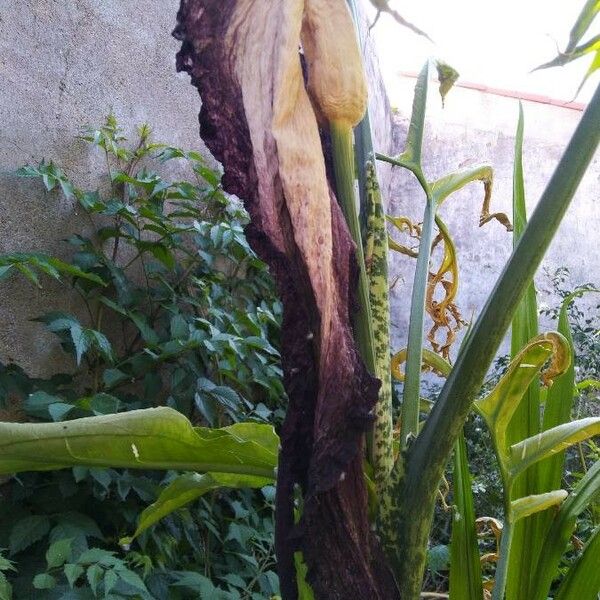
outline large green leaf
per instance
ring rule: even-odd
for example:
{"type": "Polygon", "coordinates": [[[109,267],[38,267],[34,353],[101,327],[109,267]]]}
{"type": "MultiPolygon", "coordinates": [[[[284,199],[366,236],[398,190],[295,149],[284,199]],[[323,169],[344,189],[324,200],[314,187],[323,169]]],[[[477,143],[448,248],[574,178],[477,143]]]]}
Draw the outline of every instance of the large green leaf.
{"type": "MultiPolygon", "coordinates": [[[[570,421],[574,398],[575,380],[575,366],[573,360],[566,371],[555,379],[547,394],[543,414],[543,421],[542,430],[547,430],[570,421]]],[[[560,488],[563,474],[565,452],[563,451],[553,454],[540,462],[537,467],[538,483],[538,492],[547,492],[560,488]]],[[[592,289],[578,290],[567,296],[563,301],[559,312],[558,325],[558,330],[565,338],[569,345],[571,355],[574,356],[573,341],[569,324],[568,309],[574,299],[590,291],[599,291],[592,289]]],[[[547,512],[536,517],[536,536],[541,544],[547,532],[553,517],[552,512],[547,512]]]]}
{"type": "Polygon", "coordinates": [[[468,461],[464,434],[460,434],[455,447],[454,461],[453,484],[454,497],[453,502],[453,515],[450,551],[450,600],[481,600],[483,596],[482,577],[475,521],[475,516],[471,483],[471,475],[468,468],[468,461]]]}
{"type": "Polygon", "coordinates": [[[229,473],[187,473],[178,477],[162,490],[156,501],[143,511],[139,518],[137,527],[133,535],[119,540],[122,545],[130,544],[132,540],[158,521],[174,511],[192,502],[208,492],[222,487],[233,488],[259,488],[272,483],[272,479],[253,475],[241,475],[229,473]]]}
{"type": "MultiPolygon", "coordinates": [[[[543,430],[547,430],[566,422],[570,420],[573,403],[575,382],[575,366],[573,360],[569,366],[562,375],[556,378],[547,393],[543,418],[543,430]]],[[[541,463],[538,468],[538,473],[541,491],[548,491],[559,488],[561,484],[564,460],[564,452],[554,455],[541,463]]],[[[573,341],[568,320],[568,307],[577,294],[571,294],[563,300],[559,314],[558,325],[558,330],[566,339],[572,356],[574,356],[573,341]]]]}
{"type": "Polygon", "coordinates": [[[600,417],[591,417],[562,424],[511,446],[510,451],[511,466],[512,474],[515,475],[523,471],[533,464],[558,452],[562,451],[570,446],[600,434],[600,417]]]}
{"type": "Polygon", "coordinates": [[[545,537],[536,567],[532,575],[531,584],[531,600],[546,600],[553,580],[558,573],[559,562],[566,548],[575,526],[577,517],[600,495],[600,461],[598,461],[578,483],[558,511],[545,537]]]}
{"type": "Polygon", "coordinates": [[[411,119],[405,145],[405,149],[401,156],[407,163],[420,166],[421,164],[422,146],[424,134],[425,119],[430,73],[430,61],[427,61],[420,72],[416,83],[413,101],[411,119]]]}
{"type": "Polygon", "coordinates": [[[514,500],[511,503],[512,518],[514,522],[518,521],[536,513],[541,512],[564,501],[568,494],[565,490],[555,490],[547,493],[531,495],[514,500]]]}
{"type": "Polygon", "coordinates": [[[559,589],[556,600],[597,600],[600,589],[600,570],[598,567],[598,558],[600,555],[600,527],[597,527],[576,562],[570,569],[559,589]]]}
{"type": "Polygon", "coordinates": [[[241,423],[220,429],[194,428],[184,416],[173,409],[162,407],[119,414],[85,418],[56,423],[0,423],[0,473],[4,474],[32,470],[49,470],[75,466],[184,470],[244,474],[273,479],[277,460],[278,438],[270,424],[241,423]]]}
{"type": "Polygon", "coordinates": [[[421,158],[431,63],[428,59],[419,74],[415,88],[411,117],[404,152],[395,158],[376,155],[380,159],[408,169],[415,175],[426,195],[426,202],[412,293],[408,338],[406,373],[403,394],[400,441],[403,449],[407,446],[408,440],[418,432],[421,376],[421,369],[424,335],[425,304],[436,207],[431,196],[431,190],[422,169],[421,158]]]}
{"type": "Polygon", "coordinates": [[[510,460],[509,445],[507,434],[507,429],[517,413],[517,409],[530,385],[537,377],[549,358],[554,357],[551,365],[546,373],[545,377],[556,377],[566,369],[570,362],[570,356],[567,340],[560,334],[556,332],[550,332],[536,337],[528,343],[524,347],[511,362],[505,374],[491,392],[485,397],[475,402],[475,407],[485,419],[492,432],[500,457],[506,461],[510,460]]]}

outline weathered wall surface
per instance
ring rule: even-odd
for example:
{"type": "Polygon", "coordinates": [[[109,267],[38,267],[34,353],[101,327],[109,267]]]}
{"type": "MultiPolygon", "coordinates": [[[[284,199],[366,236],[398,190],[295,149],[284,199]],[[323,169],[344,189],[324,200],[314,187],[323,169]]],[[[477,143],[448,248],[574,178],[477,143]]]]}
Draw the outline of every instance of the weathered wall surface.
{"type": "MultiPolygon", "coordinates": [[[[515,136],[519,100],[458,88],[450,92],[444,110],[435,91],[430,94],[423,151],[425,170],[430,181],[469,164],[487,162],[493,165],[495,174],[492,211],[503,211],[512,216],[512,176],[515,136]]],[[[511,251],[512,237],[499,222],[493,221],[479,229],[478,223],[483,195],[483,184],[473,183],[450,198],[440,211],[456,243],[461,270],[460,289],[457,302],[466,321],[478,314],[511,251]]],[[[556,306],[558,299],[552,295],[550,282],[543,272],[544,267],[551,272],[562,266],[570,269],[572,286],[588,282],[600,283],[600,264],[597,259],[600,224],[599,200],[600,151],[588,171],[554,240],[536,280],[541,305],[556,306]]],[[[581,111],[534,102],[523,101],[525,117],[524,166],[528,213],[534,208],[581,116],[581,111]]],[[[392,272],[398,280],[392,291],[393,344],[396,349],[406,345],[408,312],[415,260],[394,253],[392,272]]],[[[390,214],[407,215],[418,222],[422,220],[424,198],[411,173],[394,168],[390,214]]],[[[395,154],[402,151],[410,116],[409,110],[415,78],[399,78],[395,104],[404,108],[395,118],[394,135],[395,154]]]]}
{"type": "MultiPolygon", "coordinates": [[[[175,74],[175,55],[179,43],[170,36],[179,0],[141,0],[133,4],[116,0],[0,0],[0,180],[0,252],[21,251],[44,251],[62,256],[69,248],[59,240],[86,228],[86,222],[75,206],[57,193],[44,194],[39,183],[15,178],[11,172],[26,162],[36,162],[44,157],[53,159],[80,185],[94,184],[102,168],[99,154],[75,139],[82,125],[99,125],[111,108],[128,131],[145,120],[154,126],[157,138],[190,148],[199,146],[197,116],[199,101],[186,76],[175,74]]],[[[16,276],[0,285],[0,361],[14,360],[36,375],[69,365],[41,325],[27,320],[50,310],[79,311],[77,299],[65,293],[59,285],[46,281],[41,291],[16,276]]]]}
{"type": "MultiPolygon", "coordinates": [[[[98,125],[111,108],[126,129],[131,132],[136,124],[146,121],[154,127],[156,139],[187,148],[203,148],[198,137],[197,113],[200,105],[198,96],[185,74],[175,74],[175,61],[178,43],[171,35],[179,0],[140,0],[134,3],[118,0],[0,0],[0,207],[0,253],[16,251],[43,251],[63,257],[69,246],[59,241],[75,232],[86,231],[87,223],[76,207],[57,193],[44,194],[38,182],[17,179],[12,172],[22,164],[36,162],[44,157],[53,159],[81,186],[93,185],[102,171],[102,157],[75,138],[83,124],[98,125]]],[[[46,280],[41,291],[16,276],[0,284],[0,362],[14,361],[39,376],[70,365],[42,325],[28,320],[50,310],[81,311],[77,298],[66,294],[61,286],[46,280]]],[[[390,111],[369,40],[365,53],[373,86],[371,105],[375,112],[377,147],[387,149],[391,141],[390,111]]]]}

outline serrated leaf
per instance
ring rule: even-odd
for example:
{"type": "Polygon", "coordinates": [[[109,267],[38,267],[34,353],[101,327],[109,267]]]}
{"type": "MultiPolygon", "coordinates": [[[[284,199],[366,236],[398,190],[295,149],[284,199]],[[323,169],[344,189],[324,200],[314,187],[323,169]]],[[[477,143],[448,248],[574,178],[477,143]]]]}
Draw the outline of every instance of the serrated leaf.
{"type": "Polygon", "coordinates": [[[87,515],[73,511],[69,511],[53,517],[57,523],[50,533],[50,542],[58,541],[58,534],[65,538],[68,537],[74,538],[80,536],[87,538],[95,538],[104,541],[104,537],[95,521],[87,515]]]}
{"type": "Polygon", "coordinates": [[[71,558],[71,554],[72,538],[69,538],[56,541],[50,545],[46,553],[46,558],[48,569],[56,568],[61,566],[71,558]]]}
{"type": "Polygon", "coordinates": [[[49,407],[54,404],[58,403],[62,403],[62,398],[47,393],[43,391],[38,391],[29,395],[22,405],[24,411],[28,414],[32,416],[44,419],[47,419],[49,414],[49,407]]]}
{"type": "Polygon", "coordinates": [[[113,414],[119,412],[121,404],[121,401],[116,397],[106,393],[98,393],[90,398],[90,408],[96,415],[113,414]]]}
{"type": "Polygon", "coordinates": [[[75,408],[73,405],[61,402],[57,403],[53,403],[48,406],[48,412],[54,422],[61,421],[75,408]]]}
{"type": "Polygon", "coordinates": [[[50,531],[50,522],[48,517],[44,515],[32,515],[19,520],[12,527],[9,539],[9,547],[10,555],[13,555],[27,548],[45,536],[50,531]]]}
{"type": "Polygon", "coordinates": [[[102,579],[104,571],[98,564],[91,564],[86,571],[86,577],[94,596],[97,596],[97,588],[99,584],[102,579]]]}
{"type": "Polygon", "coordinates": [[[107,491],[113,479],[107,469],[97,468],[90,468],[89,471],[90,476],[102,486],[107,491]]]}
{"type": "Polygon", "coordinates": [[[140,591],[147,592],[147,588],[143,581],[138,574],[128,569],[118,569],[118,577],[129,585],[140,591]]]}
{"type": "Polygon", "coordinates": [[[99,548],[90,548],[82,553],[78,558],[77,562],[82,565],[97,564],[107,567],[111,567],[120,563],[119,559],[115,558],[115,554],[116,553],[99,548]]]}
{"type": "Polygon", "coordinates": [[[35,576],[32,583],[34,588],[41,590],[53,589],[56,585],[56,579],[51,575],[46,573],[42,573],[35,576]]]}
{"type": "Polygon", "coordinates": [[[114,569],[109,569],[106,573],[104,577],[104,592],[105,598],[107,597],[118,582],[119,576],[114,569]]]}
{"type": "Polygon", "coordinates": [[[121,540],[121,545],[127,545],[144,531],[169,514],[195,500],[210,491],[221,487],[234,488],[260,488],[270,483],[267,478],[248,475],[236,475],[221,473],[207,473],[201,475],[197,473],[188,473],[178,477],[162,490],[158,498],[154,503],[144,510],[139,519],[137,528],[133,536],[121,540]]]}
{"type": "Polygon", "coordinates": [[[103,374],[103,383],[109,388],[110,388],[130,378],[128,375],[120,370],[115,368],[110,369],[106,369],[103,374]]]}
{"type": "Polygon", "coordinates": [[[435,573],[439,573],[441,571],[447,571],[449,567],[450,553],[447,545],[441,544],[442,545],[437,545],[430,548],[427,553],[427,564],[429,569],[435,573]]]}
{"type": "Polygon", "coordinates": [[[72,589],[74,585],[84,572],[84,569],[81,565],[72,563],[68,563],[64,565],[64,572],[68,582],[72,589]]]}

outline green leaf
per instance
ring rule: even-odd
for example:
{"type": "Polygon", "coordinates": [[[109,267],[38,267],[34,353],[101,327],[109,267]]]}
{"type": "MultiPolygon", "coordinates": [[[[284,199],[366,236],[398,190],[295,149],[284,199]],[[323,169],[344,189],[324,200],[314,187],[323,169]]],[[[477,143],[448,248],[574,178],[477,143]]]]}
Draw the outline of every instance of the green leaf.
{"type": "Polygon", "coordinates": [[[33,587],[40,590],[53,589],[56,585],[56,579],[51,575],[46,573],[42,573],[35,576],[33,580],[33,587]]]}
{"type": "Polygon", "coordinates": [[[439,393],[430,415],[410,450],[410,462],[400,461],[393,476],[398,478],[404,491],[403,502],[411,507],[411,519],[402,519],[403,535],[416,542],[419,548],[414,561],[406,561],[399,551],[393,552],[400,566],[401,584],[403,589],[416,596],[420,590],[425,544],[434,509],[435,498],[431,491],[441,476],[451,450],[511,321],[514,313],[541,261],[570,203],[579,184],[597,149],[600,138],[600,90],[597,90],[583,115],[567,148],[540,198],[518,245],[514,250],[460,352],[450,376],[439,393]]]}
{"type": "Polygon", "coordinates": [[[510,448],[511,466],[512,473],[516,475],[535,463],[567,448],[572,445],[600,434],[600,417],[591,417],[565,423],[515,444],[510,448]]]}
{"type": "Polygon", "coordinates": [[[98,393],[90,398],[90,408],[96,415],[113,414],[119,412],[121,405],[121,401],[116,397],[106,393],[98,393]]]}
{"type": "Polygon", "coordinates": [[[45,536],[46,536],[50,529],[50,522],[47,516],[43,515],[32,515],[19,520],[13,525],[9,539],[9,549],[11,556],[27,548],[45,536]]]}
{"type": "Polygon", "coordinates": [[[109,569],[111,570],[106,571],[104,578],[104,592],[105,598],[108,597],[113,588],[117,585],[119,578],[119,574],[113,569],[109,569]]]}
{"type": "Polygon", "coordinates": [[[438,574],[442,571],[446,571],[449,569],[450,555],[448,546],[442,544],[431,547],[428,551],[427,556],[427,561],[428,567],[433,573],[438,574]]]}
{"type": "Polygon", "coordinates": [[[95,521],[87,515],[73,511],[68,511],[59,514],[54,517],[56,524],[50,533],[50,541],[53,542],[65,538],[75,538],[79,537],[90,538],[95,538],[104,541],[104,537],[95,521]]]}
{"type": "Polygon", "coordinates": [[[120,579],[136,589],[147,593],[147,589],[142,579],[134,572],[128,569],[119,569],[118,574],[120,579]]]}
{"type": "Polygon", "coordinates": [[[146,316],[141,313],[131,311],[127,313],[129,317],[135,324],[138,328],[141,334],[144,341],[151,345],[155,345],[159,343],[159,336],[150,325],[146,316]]]}
{"type": "Polygon", "coordinates": [[[67,561],[71,559],[71,545],[73,540],[70,538],[68,539],[62,539],[51,544],[46,553],[46,558],[48,569],[50,569],[62,566],[67,561]]]}
{"type": "Polygon", "coordinates": [[[171,585],[178,586],[187,588],[196,593],[198,598],[203,598],[214,600],[235,600],[233,595],[214,586],[210,579],[198,573],[194,572],[183,571],[175,574],[177,578],[171,585]]]}
{"type": "Polygon", "coordinates": [[[298,588],[298,600],[315,600],[314,592],[307,580],[308,569],[304,561],[302,552],[294,552],[294,560],[296,571],[296,577],[298,588]]]}
{"type": "Polygon", "coordinates": [[[74,324],[70,329],[71,338],[75,349],[77,366],[81,364],[81,360],[84,354],[89,350],[91,343],[90,337],[84,329],[77,324],[74,324]]]}
{"type": "Polygon", "coordinates": [[[8,581],[4,573],[0,572],[0,600],[12,600],[13,598],[12,591],[12,587],[8,581]]]}
{"type": "Polygon", "coordinates": [[[141,533],[167,515],[195,500],[210,491],[221,487],[234,488],[260,488],[269,484],[271,479],[249,475],[240,475],[220,473],[188,473],[178,477],[162,490],[158,498],[154,503],[144,510],[139,519],[137,528],[133,536],[120,540],[121,545],[129,545],[134,538],[138,537],[141,533]]]}
{"type": "Polygon", "coordinates": [[[421,166],[422,145],[424,134],[425,116],[430,75],[430,61],[427,61],[419,74],[415,88],[411,118],[404,151],[397,159],[404,163],[405,167],[413,171],[425,189],[428,187],[423,174],[421,166]]]}
{"type": "Polygon", "coordinates": [[[49,407],[56,403],[62,403],[63,399],[57,396],[51,395],[43,391],[38,391],[29,395],[22,405],[24,411],[30,415],[38,418],[47,419],[49,415],[49,407]]]}
{"type": "Polygon", "coordinates": [[[64,572],[71,589],[79,578],[84,573],[84,569],[81,565],[72,563],[68,563],[64,565],[64,572]]]}
{"type": "Polygon", "coordinates": [[[7,277],[10,271],[13,267],[14,266],[10,264],[8,265],[0,266],[0,281],[1,281],[7,277]]]}
{"type": "Polygon", "coordinates": [[[568,494],[565,490],[557,490],[546,493],[532,495],[511,501],[511,508],[513,521],[518,521],[527,517],[535,513],[543,511],[564,501],[568,494]]]}
{"type": "Polygon", "coordinates": [[[48,406],[48,411],[53,421],[61,421],[75,408],[73,405],[61,402],[57,403],[53,403],[48,406]]]}
{"type": "Polygon", "coordinates": [[[445,99],[446,96],[459,78],[459,73],[451,66],[437,59],[435,63],[438,75],[439,86],[439,90],[442,101],[442,105],[444,105],[445,99]]]}
{"type": "Polygon", "coordinates": [[[598,567],[598,558],[600,555],[600,527],[597,527],[588,541],[581,554],[575,563],[569,570],[558,591],[556,596],[556,600],[597,600],[600,589],[600,570],[598,567]]]}
{"type": "Polygon", "coordinates": [[[99,584],[103,577],[104,571],[98,564],[93,564],[88,567],[86,573],[86,577],[94,596],[97,596],[97,589],[99,584]]]}
{"type": "Polygon", "coordinates": [[[103,381],[105,385],[109,388],[113,387],[118,384],[130,378],[126,373],[125,373],[115,368],[110,369],[106,369],[103,374],[103,381]]]}
{"type": "Polygon", "coordinates": [[[600,0],[587,0],[582,9],[570,33],[569,40],[567,47],[567,52],[577,46],[588,29],[600,11],[600,0]]]}
{"type": "Polygon", "coordinates": [[[40,253],[12,253],[0,255],[0,279],[7,274],[9,269],[13,267],[20,271],[37,286],[39,286],[39,279],[34,271],[36,269],[45,274],[60,281],[61,275],[68,275],[96,283],[103,286],[108,285],[97,274],[87,272],[74,265],[65,262],[55,257],[40,253]]]}
{"type": "Polygon", "coordinates": [[[509,459],[508,449],[507,429],[524,395],[532,381],[536,378],[549,358],[553,356],[553,362],[547,376],[556,377],[568,367],[570,360],[567,342],[562,335],[555,332],[550,332],[539,336],[530,341],[519,353],[510,364],[506,372],[492,391],[486,397],[475,402],[475,407],[485,419],[493,435],[501,459],[505,460],[509,459]]]}
{"type": "MultiPolygon", "coordinates": [[[[574,395],[573,391],[575,384],[575,365],[573,360],[563,374],[556,378],[547,393],[543,417],[543,430],[547,430],[564,423],[570,421],[574,395]]],[[[560,488],[562,479],[564,459],[564,453],[558,453],[539,464],[538,471],[540,482],[540,490],[544,492],[560,488]]],[[[567,342],[571,356],[575,356],[573,341],[568,320],[568,308],[577,294],[572,294],[563,300],[559,314],[558,325],[558,331],[563,335],[567,342]]]]}
{"type": "Polygon", "coordinates": [[[273,480],[277,458],[278,438],[271,425],[252,423],[241,423],[220,429],[194,428],[184,416],[172,409],[165,407],[128,412],[120,414],[85,418],[59,423],[0,423],[0,473],[11,473],[26,470],[50,470],[74,466],[188,470],[256,475],[273,480]]]}
{"type": "Polygon", "coordinates": [[[108,568],[119,565],[121,561],[114,557],[116,553],[99,548],[90,548],[82,553],[77,560],[78,563],[83,565],[98,564],[108,568]]]}
{"type": "Polygon", "coordinates": [[[491,188],[493,181],[493,169],[490,165],[484,164],[462,169],[452,173],[439,179],[431,184],[432,195],[438,204],[441,204],[448,196],[461,189],[468,184],[477,181],[482,181],[486,187],[486,196],[489,187],[491,195],[491,188]]]}
{"type": "Polygon", "coordinates": [[[483,600],[482,576],[476,528],[471,475],[469,471],[465,437],[461,433],[455,446],[453,481],[453,513],[450,550],[450,600],[483,600]]]}

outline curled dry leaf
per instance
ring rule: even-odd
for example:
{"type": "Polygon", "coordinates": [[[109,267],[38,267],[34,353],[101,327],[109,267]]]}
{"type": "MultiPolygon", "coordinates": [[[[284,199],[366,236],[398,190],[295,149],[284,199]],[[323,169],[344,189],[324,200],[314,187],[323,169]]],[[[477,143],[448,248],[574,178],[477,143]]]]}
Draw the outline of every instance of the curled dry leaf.
{"type": "MultiPolygon", "coordinates": [[[[253,249],[269,264],[283,301],[282,358],[289,407],[281,435],[276,507],[276,550],[283,598],[297,598],[294,552],[302,550],[308,570],[308,577],[317,598],[397,598],[397,591],[369,526],[362,463],[364,432],[371,426],[378,384],[361,363],[351,332],[350,319],[357,276],[354,245],[328,179],[317,119],[305,84],[299,50],[303,21],[309,80],[320,111],[341,110],[320,86],[338,73],[357,82],[364,78],[360,61],[352,67],[362,73],[349,73],[339,61],[348,58],[335,53],[322,38],[330,29],[314,21],[323,11],[336,24],[335,42],[348,51],[356,41],[345,0],[273,0],[182,0],[174,35],[183,42],[177,59],[179,70],[188,71],[201,96],[200,135],[224,168],[223,187],[243,200],[252,220],[246,232],[253,249]],[[305,498],[300,523],[294,524],[294,485],[299,484],[305,498]],[[317,79],[311,69],[320,69],[317,79]]],[[[366,100],[362,97],[341,116],[353,124],[366,100]]],[[[345,82],[338,81],[340,96],[365,90],[349,90],[345,82]]]]}

